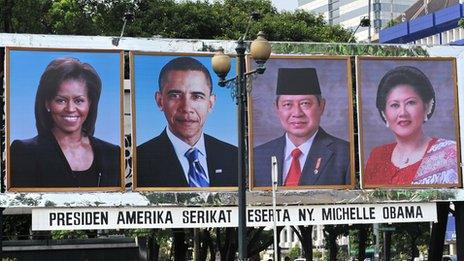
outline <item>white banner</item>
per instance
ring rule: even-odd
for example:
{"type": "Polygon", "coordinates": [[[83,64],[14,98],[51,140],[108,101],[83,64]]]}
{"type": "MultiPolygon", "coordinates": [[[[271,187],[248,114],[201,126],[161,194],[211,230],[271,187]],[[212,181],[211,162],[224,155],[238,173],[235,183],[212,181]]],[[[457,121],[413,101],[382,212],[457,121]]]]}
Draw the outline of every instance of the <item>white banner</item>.
{"type": "MultiPolygon", "coordinates": [[[[143,207],[139,208],[131,207],[123,208],[41,208],[32,210],[32,230],[65,230],[88,229],[114,229],[147,228],[191,228],[214,227],[238,227],[238,207],[232,207],[143,207]]],[[[420,222],[437,221],[436,203],[402,203],[398,204],[319,205],[309,206],[279,206],[276,211],[277,226],[292,225],[319,225],[342,224],[385,223],[420,222]]],[[[267,207],[247,207],[247,226],[251,227],[266,226],[272,226],[274,215],[271,205],[267,207]]]]}

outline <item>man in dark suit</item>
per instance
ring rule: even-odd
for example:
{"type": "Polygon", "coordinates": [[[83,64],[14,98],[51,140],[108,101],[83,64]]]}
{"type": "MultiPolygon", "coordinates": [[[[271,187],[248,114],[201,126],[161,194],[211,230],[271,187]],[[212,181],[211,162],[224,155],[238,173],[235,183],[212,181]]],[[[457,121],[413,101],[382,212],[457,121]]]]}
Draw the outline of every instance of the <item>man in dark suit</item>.
{"type": "Polygon", "coordinates": [[[222,187],[237,186],[237,147],[221,141],[203,133],[203,129],[208,113],[212,110],[216,98],[212,91],[212,80],[209,72],[206,67],[197,60],[190,57],[179,57],[168,62],[161,70],[158,81],[159,89],[155,94],[156,103],[165,116],[168,124],[167,128],[158,136],[144,143],[137,147],[137,169],[136,183],[137,187],[222,187]]]}
{"type": "Polygon", "coordinates": [[[324,131],[319,125],[325,106],[325,99],[322,98],[318,79],[315,68],[279,68],[276,92],[276,111],[285,133],[282,137],[270,141],[254,148],[254,187],[271,186],[271,157],[276,155],[278,168],[278,185],[282,186],[291,187],[310,185],[346,185],[351,184],[349,143],[333,136],[324,131]]]}

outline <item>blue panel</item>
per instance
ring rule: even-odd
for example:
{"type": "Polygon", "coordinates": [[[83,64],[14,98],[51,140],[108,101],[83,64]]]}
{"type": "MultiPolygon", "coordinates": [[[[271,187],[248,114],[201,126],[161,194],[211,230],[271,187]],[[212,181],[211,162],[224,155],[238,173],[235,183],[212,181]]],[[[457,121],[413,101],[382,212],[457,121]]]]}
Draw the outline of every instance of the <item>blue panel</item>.
{"type": "Polygon", "coordinates": [[[464,46],[464,39],[460,39],[462,40],[459,40],[449,43],[449,45],[460,46],[464,46]]]}
{"type": "Polygon", "coordinates": [[[448,241],[455,241],[456,239],[456,234],[455,219],[453,215],[451,214],[448,215],[448,220],[445,235],[445,240],[448,241]]]}
{"type": "Polygon", "coordinates": [[[405,42],[401,39],[408,35],[409,30],[409,26],[407,22],[405,22],[383,29],[379,32],[379,39],[380,43],[403,43],[405,42]]]}
{"type": "Polygon", "coordinates": [[[435,24],[437,25],[441,25],[447,23],[451,21],[456,21],[460,19],[461,17],[461,6],[460,4],[456,4],[456,5],[440,10],[436,12],[435,13],[435,24]]]}
{"type": "Polygon", "coordinates": [[[426,30],[430,30],[433,28],[434,24],[434,14],[432,13],[427,15],[419,17],[413,20],[409,21],[409,31],[412,35],[412,33],[417,33],[426,30]]]}
{"type": "MultiPolygon", "coordinates": [[[[464,17],[464,4],[457,4],[452,6],[424,16],[415,19],[408,22],[404,22],[391,27],[380,30],[379,35],[380,43],[405,43],[420,39],[440,33],[458,27],[457,22],[464,17]]],[[[464,45],[464,40],[460,40],[449,44],[456,45],[464,45]]]]}
{"type": "Polygon", "coordinates": [[[432,13],[418,18],[409,22],[410,24],[410,33],[407,37],[414,40],[431,36],[439,33],[442,32],[442,29],[434,25],[436,21],[435,20],[435,15],[436,14],[432,13]]]}
{"type": "Polygon", "coordinates": [[[461,4],[457,4],[453,6],[436,12],[435,15],[435,24],[437,28],[437,30],[442,31],[446,31],[457,27],[457,23],[462,16],[463,13],[461,4]]]}

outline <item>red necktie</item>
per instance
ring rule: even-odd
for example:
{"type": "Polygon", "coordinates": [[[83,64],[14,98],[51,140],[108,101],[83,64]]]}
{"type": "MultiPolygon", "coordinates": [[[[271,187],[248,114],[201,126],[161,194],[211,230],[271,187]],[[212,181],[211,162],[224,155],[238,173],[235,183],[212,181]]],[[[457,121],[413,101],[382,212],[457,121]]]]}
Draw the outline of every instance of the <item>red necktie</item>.
{"type": "Polygon", "coordinates": [[[296,148],[291,152],[292,158],[292,160],[288,174],[285,181],[285,186],[296,186],[299,184],[299,180],[301,176],[301,170],[299,160],[300,155],[301,157],[302,152],[297,148],[296,148]]]}

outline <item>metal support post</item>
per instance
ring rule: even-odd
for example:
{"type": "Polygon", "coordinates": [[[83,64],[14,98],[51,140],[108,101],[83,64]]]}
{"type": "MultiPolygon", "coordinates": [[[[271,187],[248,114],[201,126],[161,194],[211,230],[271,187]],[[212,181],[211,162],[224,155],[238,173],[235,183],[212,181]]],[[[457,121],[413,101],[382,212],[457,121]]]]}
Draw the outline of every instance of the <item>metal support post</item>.
{"type": "Polygon", "coordinates": [[[390,231],[384,231],[383,251],[382,256],[382,260],[385,261],[390,261],[391,259],[391,244],[392,232],[390,231]]]}
{"type": "Polygon", "coordinates": [[[458,202],[453,202],[455,207],[455,211],[456,235],[456,242],[457,256],[457,260],[464,260],[464,201],[456,201],[458,202]]]}
{"type": "Polygon", "coordinates": [[[374,255],[374,259],[375,261],[379,261],[380,259],[380,253],[379,255],[380,249],[380,240],[379,225],[380,224],[376,223],[374,225],[373,223],[373,228],[375,239],[374,255]]]}
{"type": "Polygon", "coordinates": [[[279,241],[277,225],[277,221],[276,200],[276,193],[278,181],[277,180],[278,175],[277,162],[276,156],[272,156],[271,158],[272,170],[272,192],[273,214],[273,222],[274,252],[274,260],[279,260],[279,257],[280,249],[278,241],[279,241]]]}
{"type": "Polygon", "coordinates": [[[246,147],[246,109],[247,99],[245,69],[245,54],[246,48],[243,39],[239,39],[236,49],[237,55],[237,67],[238,67],[236,99],[238,107],[238,122],[239,126],[238,137],[238,189],[239,187],[238,196],[238,239],[238,249],[239,255],[238,260],[243,261],[247,259],[247,238],[246,215],[246,147]]]}
{"type": "Polygon", "coordinates": [[[230,58],[225,55],[222,48],[219,48],[217,53],[213,56],[212,61],[213,69],[220,78],[219,85],[223,87],[230,83],[235,83],[234,96],[238,109],[238,171],[237,169],[238,186],[238,260],[243,261],[247,259],[247,248],[248,242],[247,238],[246,213],[247,165],[247,154],[248,148],[247,135],[247,97],[248,93],[247,82],[247,77],[255,73],[262,74],[265,70],[264,63],[269,58],[271,51],[271,46],[265,38],[262,32],[258,33],[257,39],[252,42],[250,48],[250,53],[258,65],[256,70],[245,72],[245,58],[246,46],[244,41],[249,30],[252,21],[256,20],[260,17],[259,13],[253,12],[250,17],[246,31],[243,36],[238,39],[236,48],[237,76],[231,79],[226,80],[225,78],[230,69],[230,58]]]}
{"type": "Polygon", "coordinates": [[[359,224],[358,239],[358,245],[359,243],[358,250],[358,260],[364,260],[365,258],[366,245],[367,237],[367,229],[366,225],[362,224],[360,226],[359,224]]]}
{"type": "Polygon", "coordinates": [[[446,229],[449,210],[449,202],[437,202],[437,222],[432,224],[432,228],[429,246],[428,253],[428,260],[441,260],[443,255],[444,246],[444,242],[446,229]]]}
{"type": "Polygon", "coordinates": [[[0,208],[0,259],[2,259],[3,255],[3,214],[4,208],[0,208]]]}
{"type": "Polygon", "coordinates": [[[368,31],[368,43],[371,43],[371,29],[372,25],[371,18],[372,17],[371,14],[371,0],[368,0],[368,17],[370,24],[369,22],[368,31]]]}

